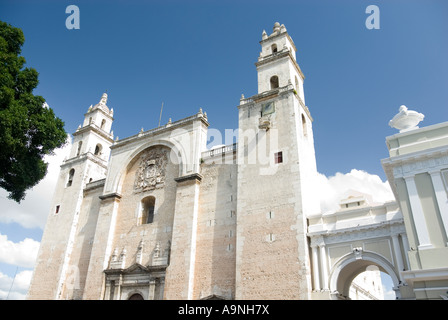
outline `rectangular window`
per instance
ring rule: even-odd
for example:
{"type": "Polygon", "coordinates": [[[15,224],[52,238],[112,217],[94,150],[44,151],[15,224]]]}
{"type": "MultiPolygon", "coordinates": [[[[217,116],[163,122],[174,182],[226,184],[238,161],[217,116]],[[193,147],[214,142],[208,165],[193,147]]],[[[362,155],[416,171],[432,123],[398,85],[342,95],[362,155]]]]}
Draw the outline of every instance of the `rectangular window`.
{"type": "Polygon", "coordinates": [[[281,163],[283,162],[282,153],[281,151],[274,154],[275,161],[275,164],[281,163]]]}
{"type": "Polygon", "coordinates": [[[55,210],[55,214],[58,214],[59,213],[60,205],[57,205],[55,210]]]}

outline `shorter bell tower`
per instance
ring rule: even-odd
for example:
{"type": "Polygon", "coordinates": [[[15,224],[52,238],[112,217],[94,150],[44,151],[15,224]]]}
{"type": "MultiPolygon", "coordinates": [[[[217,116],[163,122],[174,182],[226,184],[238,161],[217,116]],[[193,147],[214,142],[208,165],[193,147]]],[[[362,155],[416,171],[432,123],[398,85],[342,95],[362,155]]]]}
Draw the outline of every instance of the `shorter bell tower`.
{"type": "Polygon", "coordinates": [[[64,160],[61,166],[57,183],[36,263],[36,267],[34,273],[28,296],[32,299],[36,297],[48,299],[63,299],[64,285],[66,279],[73,272],[70,260],[73,247],[76,245],[74,241],[83,200],[84,190],[88,183],[106,178],[108,164],[110,153],[110,147],[113,142],[113,134],[111,130],[113,119],[113,111],[107,107],[107,94],[104,92],[99,103],[89,107],[87,112],[84,116],[84,121],[73,134],[72,148],[68,158],[64,160]],[[61,279],[56,283],[53,279],[61,279]]]}

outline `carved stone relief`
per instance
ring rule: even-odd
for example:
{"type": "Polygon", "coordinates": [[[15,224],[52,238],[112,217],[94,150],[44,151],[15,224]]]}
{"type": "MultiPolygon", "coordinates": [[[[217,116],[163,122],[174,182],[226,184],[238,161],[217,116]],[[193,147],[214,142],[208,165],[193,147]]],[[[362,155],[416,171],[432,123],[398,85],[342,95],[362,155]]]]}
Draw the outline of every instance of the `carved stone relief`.
{"type": "Polygon", "coordinates": [[[134,186],[134,192],[140,192],[150,190],[157,188],[163,187],[165,180],[166,170],[166,166],[168,162],[168,150],[161,148],[154,148],[156,149],[151,149],[140,156],[140,161],[138,169],[136,175],[134,186]]]}

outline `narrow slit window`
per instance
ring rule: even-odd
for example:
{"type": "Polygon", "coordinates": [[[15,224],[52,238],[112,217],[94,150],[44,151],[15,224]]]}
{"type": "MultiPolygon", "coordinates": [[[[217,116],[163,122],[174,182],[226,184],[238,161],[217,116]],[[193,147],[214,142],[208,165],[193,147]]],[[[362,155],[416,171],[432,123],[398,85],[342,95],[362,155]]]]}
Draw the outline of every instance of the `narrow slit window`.
{"type": "Polygon", "coordinates": [[[303,114],[302,113],[301,119],[302,117],[302,128],[304,137],[307,137],[307,127],[306,120],[303,114]]]}
{"type": "Polygon", "coordinates": [[[81,152],[82,145],[82,141],[79,141],[78,144],[77,155],[75,156],[79,156],[81,152]]]}
{"type": "Polygon", "coordinates": [[[72,169],[69,172],[68,180],[67,183],[67,187],[70,187],[72,185],[75,171],[76,170],[72,169]]]}

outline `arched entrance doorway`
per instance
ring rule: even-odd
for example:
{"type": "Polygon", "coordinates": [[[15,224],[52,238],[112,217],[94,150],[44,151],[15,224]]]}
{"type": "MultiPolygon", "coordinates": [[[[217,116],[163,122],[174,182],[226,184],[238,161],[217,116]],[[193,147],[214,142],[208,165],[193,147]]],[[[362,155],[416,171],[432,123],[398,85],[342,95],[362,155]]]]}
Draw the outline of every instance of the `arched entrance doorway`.
{"type": "MultiPolygon", "coordinates": [[[[339,300],[349,299],[350,293],[349,293],[351,284],[354,278],[365,271],[376,267],[381,271],[388,274],[392,280],[394,289],[399,286],[399,279],[393,266],[385,259],[376,253],[363,251],[365,252],[356,252],[348,254],[340,258],[336,264],[335,264],[330,273],[329,285],[332,299],[339,300]]],[[[398,299],[399,297],[399,291],[395,291],[398,299]]]]}
{"type": "Polygon", "coordinates": [[[136,294],[131,295],[128,300],[144,300],[144,298],[138,293],[134,293],[136,294]]]}

